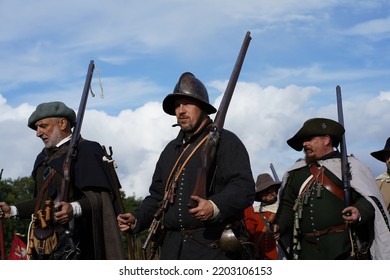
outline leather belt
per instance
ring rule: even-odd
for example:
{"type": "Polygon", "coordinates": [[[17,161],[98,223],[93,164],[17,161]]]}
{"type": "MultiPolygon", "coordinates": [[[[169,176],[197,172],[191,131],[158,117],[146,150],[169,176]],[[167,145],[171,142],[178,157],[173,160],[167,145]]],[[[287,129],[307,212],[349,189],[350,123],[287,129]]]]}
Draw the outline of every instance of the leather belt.
{"type": "Polygon", "coordinates": [[[326,235],[330,233],[337,233],[342,232],[346,229],[346,225],[344,224],[340,224],[342,225],[334,226],[330,227],[323,230],[316,231],[308,233],[301,233],[306,237],[314,237],[316,238],[321,236],[326,235]]]}
{"type": "Polygon", "coordinates": [[[180,230],[180,231],[183,235],[184,236],[193,235],[191,234],[201,231],[203,231],[207,228],[203,227],[201,228],[190,229],[184,230],[180,230]]]}

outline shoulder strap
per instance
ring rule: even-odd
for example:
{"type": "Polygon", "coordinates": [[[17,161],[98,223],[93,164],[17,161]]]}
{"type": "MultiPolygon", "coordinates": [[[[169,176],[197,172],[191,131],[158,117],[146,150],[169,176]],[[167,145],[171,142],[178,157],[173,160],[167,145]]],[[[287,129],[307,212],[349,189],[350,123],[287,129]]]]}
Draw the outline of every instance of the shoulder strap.
{"type": "Polygon", "coordinates": [[[321,184],[329,191],[339,198],[339,199],[344,200],[344,194],[341,188],[339,187],[332,181],[326,176],[324,172],[325,170],[324,166],[317,167],[314,163],[310,167],[310,171],[313,175],[318,181],[321,184]]]}
{"type": "Polygon", "coordinates": [[[37,202],[35,208],[34,213],[35,215],[41,206],[42,201],[44,193],[45,193],[48,188],[48,187],[53,180],[56,173],[56,171],[55,169],[48,166],[45,171],[44,173],[49,172],[48,175],[45,176],[45,179],[43,184],[37,196],[37,202]],[[49,167],[50,169],[50,170],[48,169],[49,167]]]}
{"type": "Polygon", "coordinates": [[[187,145],[178,158],[175,163],[166,182],[165,188],[165,192],[166,191],[172,178],[173,174],[175,174],[174,180],[177,180],[182,171],[189,160],[198,148],[204,143],[208,136],[208,134],[202,138],[200,138],[196,141],[187,145]]]}
{"type": "Polygon", "coordinates": [[[374,196],[370,196],[371,199],[375,202],[377,206],[380,210],[383,217],[386,223],[386,225],[390,232],[390,228],[388,219],[384,209],[382,206],[382,205],[378,198],[374,196]]]}

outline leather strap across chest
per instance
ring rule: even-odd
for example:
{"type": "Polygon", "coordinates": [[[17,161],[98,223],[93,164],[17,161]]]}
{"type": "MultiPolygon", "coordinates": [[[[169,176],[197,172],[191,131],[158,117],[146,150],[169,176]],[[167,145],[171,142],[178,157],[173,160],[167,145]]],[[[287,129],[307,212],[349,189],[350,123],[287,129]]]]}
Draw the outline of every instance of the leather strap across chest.
{"type": "Polygon", "coordinates": [[[311,164],[309,167],[311,174],[312,172],[313,178],[314,180],[310,180],[307,185],[307,187],[311,185],[316,179],[319,184],[320,184],[330,192],[332,193],[341,200],[344,200],[344,194],[343,190],[339,187],[331,180],[325,175],[325,170],[324,166],[320,165],[322,166],[317,167],[316,164],[311,164]]]}
{"type": "Polygon", "coordinates": [[[34,210],[34,214],[36,214],[39,209],[40,209],[44,195],[46,192],[49,186],[53,180],[55,175],[56,175],[56,170],[53,168],[47,167],[49,168],[49,172],[45,178],[44,182],[37,196],[37,202],[34,210]]]}
{"type": "Polygon", "coordinates": [[[175,174],[175,178],[172,180],[176,181],[187,163],[192,156],[195,152],[205,141],[208,137],[208,134],[202,138],[198,141],[188,144],[182,152],[176,161],[171,171],[169,176],[165,187],[165,191],[166,191],[168,187],[173,175],[175,174]]]}

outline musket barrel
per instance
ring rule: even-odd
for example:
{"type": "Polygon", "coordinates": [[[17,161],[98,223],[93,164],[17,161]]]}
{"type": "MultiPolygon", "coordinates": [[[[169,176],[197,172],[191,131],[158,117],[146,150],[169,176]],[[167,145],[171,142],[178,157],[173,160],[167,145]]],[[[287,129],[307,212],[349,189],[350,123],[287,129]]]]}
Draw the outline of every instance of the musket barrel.
{"type": "Polygon", "coordinates": [[[66,157],[64,161],[63,168],[64,177],[62,181],[61,192],[60,197],[60,201],[68,201],[70,178],[71,166],[72,160],[76,157],[77,151],[77,145],[80,138],[80,134],[86,106],[88,95],[89,90],[90,90],[93,73],[95,67],[93,59],[92,61],[91,59],[88,69],[81,99],[78,112],[77,111],[76,123],[73,129],[72,135],[66,157]]]}
{"type": "MultiPolygon", "coordinates": [[[[249,31],[247,31],[239,53],[237,58],[227,86],[220,104],[215,118],[208,136],[208,138],[202,149],[201,156],[202,166],[199,168],[192,195],[201,197],[205,199],[207,176],[214,161],[216,149],[219,141],[221,131],[222,131],[228,108],[236,85],[251,38],[249,31]]],[[[190,198],[187,205],[189,208],[193,208],[197,206],[197,202],[190,198]]]]}
{"type": "Polygon", "coordinates": [[[239,74],[240,74],[244,59],[246,55],[249,44],[251,40],[250,32],[247,31],[239,53],[229,80],[222,99],[214,121],[218,129],[222,128],[224,123],[227,111],[236,85],[238,80],[239,74]]]}
{"type": "MultiPolygon", "coordinates": [[[[344,196],[345,207],[346,207],[350,206],[351,202],[350,201],[350,171],[347,154],[345,135],[345,131],[340,142],[341,162],[342,173],[342,177],[344,196]]],[[[344,124],[343,109],[342,104],[341,89],[339,85],[337,85],[336,88],[337,103],[338,115],[338,121],[345,129],[344,124]]]]}
{"type": "Polygon", "coordinates": [[[275,181],[279,181],[279,179],[275,169],[272,163],[271,162],[270,167],[271,170],[275,181]]]}

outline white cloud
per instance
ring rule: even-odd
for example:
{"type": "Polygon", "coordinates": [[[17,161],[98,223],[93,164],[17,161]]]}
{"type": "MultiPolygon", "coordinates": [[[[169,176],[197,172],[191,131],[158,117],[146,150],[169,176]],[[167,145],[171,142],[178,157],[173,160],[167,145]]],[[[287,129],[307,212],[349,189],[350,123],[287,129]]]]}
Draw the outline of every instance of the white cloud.
{"type": "Polygon", "coordinates": [[[387,18],[381,18],[369,20],[368,21],[359,23],[347,30],[347,34],[351,35],[355,35],[364,36],[370,38],[376,39],[381,38],[379,39],[389,38],[390,36],[390,17],[385,17],[387,18]]]}
{"type": "Polygon", "coordinates": [[[385,92],[380,92],[380,94],[378,98],[380,99],[378,100],[385,101],[390,101],[390,91],[383,91],[385,92]]]}
{"type": "MultiPolygon", "coordinates": [[[[247,147],[251,160],[254,176],[261,172],[270,172],[269,164],[273,163],[280,176],[301,154],[293,150],[286,144],[286,140],[293,136],[306,119],[319,116],[335,118],[336,114],[335,100],[314,110],[306,107],[317,94],[321,94],[318,88],[292,85],[282,88],[271,86],[264,88],[255,83],[239,82],[232,98],[224,127],[236,133],[247,147]]],[[[171,128],[176,119],[162,112],[161,102],[149,102],[134,110],[122,110],[117,116],[109,115],[103,111],[90,109],[86,111],[82,128],[82,137],[94,140],[107,147],[112,146],[114,152],[113,156],[118,166],[117,171],[126,194],[142,197],[147,194],[154,168],[160,153],[167,143],[177,135],[179,128],[171,128]]],[[[368,99],[364,97],[357,97],[359,102],[345,100],[343,104],[347,134],[348,151],[365,160],[377,173],[383,168],[382,164],[370,159],[369,152],[380,149],[388,135],[383,130],[383,126],[390,117],[386,106],[380,106],[384,102],[378,98],[368,99]],[[360,145],[364,136],[366,146],[360,145]],[[375,114],[370,113],[374,107],[377,109],[375,114]]],[[[18,116],[14,121],[9,118],[0,118],[0,129],[5,132],[3,138],[1,168],[5,168],[3,177],[29,176],[36,155],[43,147],[42,143],[26,125],[26,120],[34,107],[25,104],[19,107],[13,108],[8,105],[5,99],[1,97],[0,115],[18,116]]],[[[210,85],[220,92],[220,96],[212,103],[218,108],[227,81],[214,81],[210,85]]]]}
{"type": "Polygon", "coordinates": [[[30,5],[20,1],[2,1],[0,12],[0,78],[0,128],[3,132],[2,137],[0,168],[4,168],[4,177],[29,176],[36,154],[42,149],[42,143],[26,125],[27,118],[38,103],[59,99],[77,110],[88,61],[95,58],[103,81],[104,99],[99,98],[99,86],[94,78],[93,87],[97,97],[89,99],[82,132],[83,136],[113,148],[119,176],[128,195],[145,196],[158,155],[169,140],[176,136],[178,129],[171,127],[175,119],[162,113],[161,102],[183,71],[193,71],[208,87],[212,103],[218,108],[233,61],[246,30],[251,31],[252,39],[238,84],[229,108],[225,127],[238,135],[247,147],[251,158],[254,177],[260,172],[269,172],[269,165],[272,161],[280,176],[301,154],[292,150],[286,143],[307,118],[319,116],[337,118],[334,87],[341,83],[343,90],[348,150],[361,158],[377,173],[385,167],[371,157],[370,152],[381,148],[388,136],[389,103],[388,68],[390,57],[388,53],[388,24],[388,1],[318,0],[284,1],[250,0],[242,2],[233,0],[197,1],[158,0],[148,5],[141,1],[74,1],[56,2],[45,0],[39,0],[30,5]]]}

